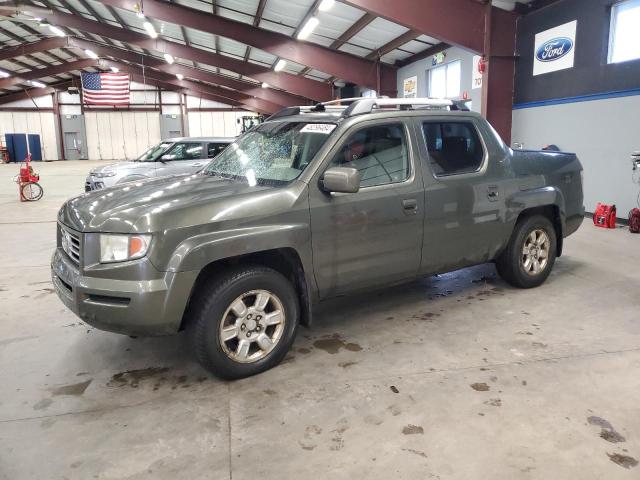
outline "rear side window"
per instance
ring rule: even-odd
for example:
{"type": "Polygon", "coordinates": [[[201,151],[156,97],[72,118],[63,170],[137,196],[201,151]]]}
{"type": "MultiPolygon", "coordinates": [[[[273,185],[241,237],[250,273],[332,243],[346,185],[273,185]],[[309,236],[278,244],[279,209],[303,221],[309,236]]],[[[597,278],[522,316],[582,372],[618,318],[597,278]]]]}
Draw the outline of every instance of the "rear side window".
{"type": "Polygon", "coordinates": [[[390,124],[364,128],[350,135],[338,153],[331,162],[330,167],[352,167],[360,171],[362,176],[361,187],[366,187],[401,182],[407,179],[410,173],[410,167],[407,150],[407,144],[403,124],[390,124]]]}
{"type": "Polygon", "coordinates": [[[228,145],[228,143],[209,143],[208,145],[207,156],[209,158],[213,158],[215,157],[225,149],[228,145]]]}
{"type": "Polygon", "coordinates": [[[202,154],[203,147],[201,143],[176,143],[169,151],[162,156],[162,160],[170,160],[174,161],[181,160],[187,160],[200,159],[202,154]]]}
{"type": "Polygon", "coordinates": [[[443,176],[475,172],[481,167],[484,156],[484,150],[476,129],[471,122],[424,122],[423,129],[430,158],[431,168],[436,176],[443,176]]]}

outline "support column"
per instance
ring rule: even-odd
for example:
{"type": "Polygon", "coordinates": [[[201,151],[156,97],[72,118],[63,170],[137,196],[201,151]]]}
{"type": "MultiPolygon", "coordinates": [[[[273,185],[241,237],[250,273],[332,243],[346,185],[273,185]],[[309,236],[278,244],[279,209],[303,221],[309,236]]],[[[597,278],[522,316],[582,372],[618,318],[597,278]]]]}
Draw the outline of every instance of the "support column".
{"type": "Polygon", "coordinates": [[[59,158],[61,160],[66,160],[64,138],[62,126],[62,122],[60,114],[59,101],[59,91],[57,90],[52,93],[53,112],[54,116],[54,121],[57,127],[56,129],[58,142],[59,158]]]}
{"type": "Polygon", "coordinates": [[[485,32],[484,39],[484,54],[488,64],[483,81],[482,104],[482,114],[493,126],[508,145],[511,141],[512,116],[514,87],[515,65],[516,15],[510,12],[492,8],[489,1],[486,6],[484,17],[485,32]]]}

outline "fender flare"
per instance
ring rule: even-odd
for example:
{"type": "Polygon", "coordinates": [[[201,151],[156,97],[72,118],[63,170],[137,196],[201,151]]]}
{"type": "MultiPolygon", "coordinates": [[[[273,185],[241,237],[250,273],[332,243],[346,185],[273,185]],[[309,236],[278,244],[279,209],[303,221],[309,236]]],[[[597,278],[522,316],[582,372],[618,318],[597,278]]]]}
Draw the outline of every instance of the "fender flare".
{"type": "Polygon", "coordinates": [[[562,254],[564,234],[566,230],[566,203],[562,191],[554,186],[547,186],[534,189],[516,192],[505,201],[506,211],[506,216],[505,221],[512,224],[514,229],[519,217],[525,212],[529,210],[541,209],[549,207],[553,207],[557,209],[558,222],[557,226],[554,218],[552,220],[557,229],[557,241],[558,257],[562,254]]]}

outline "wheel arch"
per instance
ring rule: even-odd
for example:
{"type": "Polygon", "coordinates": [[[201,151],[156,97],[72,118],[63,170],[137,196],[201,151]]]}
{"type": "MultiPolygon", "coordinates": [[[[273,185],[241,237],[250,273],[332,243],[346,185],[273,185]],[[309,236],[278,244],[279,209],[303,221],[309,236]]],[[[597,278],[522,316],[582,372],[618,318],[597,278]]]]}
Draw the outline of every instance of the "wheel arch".
{"type": "Polygon", "coordinates": [[[522,211],[518,216],[516,223],[516,225],[525,219],[535,215],[542,215],[550,220],[554,227],[556,238],[556,256],[559,257],[562,255],[563,243],[563,231],[564,231],[560,208],[554,204],[549,204],[547,205],[542,205],[528,208],[522,211]]]}
{"type": "Polygon", "coordinates": [[[506,201],[507,215],[507,221],[511,221],[513,226],[512,235],[516,228],[515,228],[522,219],[537,214],[543,215],[551,221],[555,229],[557,244],[557,256],[560,257],[562,253],[566,219],[565,200],[562,191],[556,187],[552,186],[538,188],[517,192],[506,201]]]}
{"type": "Polygon", "coordinates": [[[299,254],[294,248],[286,247],[255,252],[214,260],[203,267],[197,277],[191,290],[180,327],[180,331],[185,328],[193,298],[197,295],[203,285],[219,277],[230,268],[241,265],[258,265],[270,268],[280,273],[290,281],[295,288],[299,302],[301,315],[300,322],[308,327],[312,322],[312,306],[311,290],[309,286],[309,281],[299,254]]]}

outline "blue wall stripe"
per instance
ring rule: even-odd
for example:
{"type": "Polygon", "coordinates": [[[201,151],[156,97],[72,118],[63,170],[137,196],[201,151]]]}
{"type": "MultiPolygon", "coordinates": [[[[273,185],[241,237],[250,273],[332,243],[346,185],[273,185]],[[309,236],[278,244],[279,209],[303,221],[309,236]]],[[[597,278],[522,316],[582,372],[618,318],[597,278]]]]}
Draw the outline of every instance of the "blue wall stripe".
{"type": "Polygon", "coordinates": [[[629,90],[625,90],[579,96],[531,102],[516,104],[513,106],[513,110],[547,106],[558,105],[591,101],[640,95],[640,89],[633,89],[629,90]]]}

